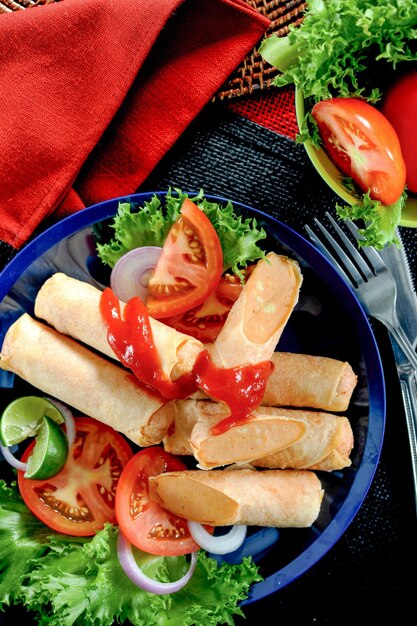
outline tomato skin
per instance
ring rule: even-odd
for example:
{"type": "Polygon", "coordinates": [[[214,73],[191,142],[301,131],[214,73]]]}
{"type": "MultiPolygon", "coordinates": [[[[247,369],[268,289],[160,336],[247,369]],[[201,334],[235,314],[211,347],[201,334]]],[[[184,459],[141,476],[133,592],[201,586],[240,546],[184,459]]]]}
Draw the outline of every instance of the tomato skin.
{"type": "Polygon", "coordinates": [[[408,190],[417,193],[417,83],[417,69],[405,74],[401,77],[388,88],[383,99],[381,110],[390,122],[396,131],[399,139],[406,167],[406,182],[408,190]]]}
{"type": "Polygon", "coordinates": [[[129,462],[124,469],[120,478],[116,493],[116,514],[118,523],[122,532],[131,543],[143,551],[153,554],[165,556],[177,556],[190,553],[200,549],[189,533],[187,524],[185,520],[165,510],[157,503],[149,499],[148,492],[148,478],[166,472],[186,469],[184,463],[158,446],[153,446],[139,451],[129,462]],[[171,536],[162,536],[163,529],[167,529],[171,536]]]}
{"type": "Polygon", "coordinates": [[[190,200],[186,198],[182,205],[179,218],[172,227],[164,244],[162,252],[148,285],[149,295],[146,304],[150,315],[158,319],[181,314],[201,304],[215,288],[219,281],[223,270],[223,255],[221,245],[217,233],[207,216],[190,200]]]}
{"type": "Polygon", "coordinates": [[[370,192],[370,197],[386,205],[392,204],[399,199],[404,189],[406,173],[405,166],[398,137],[392,125],[380,111],[365,101],[353,98],[334,98],[316,103],[311,112],[316,121],[326,151],[333,162],[344,175],[352,178],[363,192],[370,192]]]}
{"type": "Polygon", "coordinates": [[[242,285],[236,276],[236,281],[232,282],[226,277],[222,277],[214,291],[212,291],[203,303],[181,315],[165,318],[163,322],[179,331],[189,335],[204,343],[210,343],[214,342],[222,328],[233,304],[239,296],[242,290],[242,285]]]}
{"type": "MultiPolygon", "coordinates": [[[[116,474],[120,474],[133,455],[131,448],[123,436],[112,428],[90,417],[75,417],[76,437],[65,466],[56,476],[47,480],[32,480],[24,477],[24,472],[18,470],[18,486],[23,499],[32,513],[52,529],[60,533],[75,536],[92,536],[107,522],[116,523],[115,508],[116,474]],[[64,498],[71,495],[71,503],[64,498]],[[62,499],[57,495],[61,489],[62,499]],[[76,509],[71,514],[70,506],[76,509]],[[80,504],[82,500],[84,507],[82,511],[80,504]]],[[[25,463],[35,444],[34,440],[24,452],[22,459],[25,463]]]]}

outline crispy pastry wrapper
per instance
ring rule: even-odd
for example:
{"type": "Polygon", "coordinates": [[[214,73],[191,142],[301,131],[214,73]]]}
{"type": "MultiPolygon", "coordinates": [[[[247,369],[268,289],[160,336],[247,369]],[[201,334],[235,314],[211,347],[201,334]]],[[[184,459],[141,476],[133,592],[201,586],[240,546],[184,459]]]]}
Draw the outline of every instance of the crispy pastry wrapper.
{"type": "Polygon", "coordinates": [[[228,414],[227,406],[206,400],[185,400],[175,402],[175,412],[174,429],[163,440],[165,450],[174,454],[193,454],[202,470],[237,463],[250,463],[254,466],[272,468],[313,469],[327,471],[342,469],[351,465],[350,455],[353,447],[353,432],[349,421],[346,417],[323,412],[310,411],[271,407],[260,407],[253,413],[254,417],[249,423],[236,426],[219,435],[211,435],[211,428],[228,414]]]}
{"type": "Polygon", "coordinates": [[[166,450],[175,454],[193,454],[202,469],[207,469],[237,463],[245,463],[293,444],[304,436],[307,428],[306,423],[300,420],[283,417],[279,419],[262,412],[255,411],[256,418],[241,426],[234,427],[220,435],[212,436],[210,432],[212,427],[230,413],[224,404],[207,401],[184,400],[175,402],[175,412],[174,431],[171,435],[164,438],[164,446],[166,450]]]}
{"type": "Polygon", "coordinates": [[[241,524],[246,525],[279,527],[310,527],[319,515],[323,494],[323,490],[320,481],[314,472],[299,470],[271,470],[231,469],[210,471],[190,470],[164,473],[149,479],[150,496],[171,512],[187,519],[214,526],[241,524]]]}
{"type": "Polygon", "coordinates": [[[270,359],[274,351],[294,307],[298,301],[300,288],[302,283],[302,275],[297,262],[285,256],[269,253],[266,257],[257,263],[239,297],[233,305],[223,327],[215,341],[209,348],[211,359],[217,367],[231,368],[248,363],[259,363],[270,359]]]}
{"type": "Polygon", "coordinates": [[[28,314],[24,314],[8,328],[4,341],[0,357],[0,368],[13,372],[43,392],[58,399],[84,414],[111,426],[125,435],[138,445],[145,446],[160,443],[173,419],[173,404],[164,402],[161,398],[148,392],[145,388],[141,387],[129,372],[116,364],[105,359],[66,336],[32,318],[28,314]]]}
{"type": "MultiPolygon", "coordinates": [[[[318,409],[333,412],[341,412],[346,411],[350,403],[358,379],[351,366],[348,362],[327,357],[275,351],[271,357],[274,368],[267,382],[266,391],[261,403],[263,406],[292,407],[318,409]]],[[[196,399],[207,399],[207,395],[200,391],[191,396],[196,399]]]]}
{"type": "Polygon", "coordinates": [[[357,377],[349,363],[326,357],[276,351],[271,357],[274,367],[266,387],[266,391],[262,400],[262,405],[278,406],[307,407],[339,412],[346,411],[357,383],[357,377]]]}
{"type": "Polygon", "coordinates": [[[251,462],[255,467],[305,469],[325,471],[341,470],[351,465],[350,455],[354,444],[353,430],[347,417],[322,412],[306,411],[293,411],[300,414],[300,418],[308,422],[308,428],[305,437],[285,449],[277,450],[270,454],[251,462]]]}
{"type": "MultiPolygon", "coordinates": [[[[118,359],[107,341],[107,328],[101,316],[99,307],[101,291],[92,285],[59,272],[47,279],[39,291],[35,300],[35,315],[52,326],[58,331],[75,339],[114,359],[118,359]]],[[[199,341],[164,324],[150,317],[150,322],[155,345],[161,360],[162,369],[166,375],[174,380],[184,373],[190,372],[198,355],[203,349],[203,344],[199,341]]],[[[122,312],[125,305],[121,302],[122,312]]]]}

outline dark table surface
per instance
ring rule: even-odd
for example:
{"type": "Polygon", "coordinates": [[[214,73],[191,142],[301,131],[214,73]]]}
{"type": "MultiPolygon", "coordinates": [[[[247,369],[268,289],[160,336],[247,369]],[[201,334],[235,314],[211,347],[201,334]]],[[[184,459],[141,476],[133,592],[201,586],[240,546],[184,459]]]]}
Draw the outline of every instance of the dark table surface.
{"type": "MultiPolygon", "coordinates": [[[[245,618],[236,618],[236,624],[249,626],[266,623],[279,624],[291,623],[319,625],[323,624],[374,623],[388,613],[395,616],[395,623],[407,625],[417,623],[415,592],[416,523],[407,435],[396,371],[386,330],[377,323],[372,323],[382,358],[387,387],[387,418],[383,449],[373,482],[361,508],[345,533],[335,546],[301,578],[261,601],[244,607],[245,618]]],[[[303,147],[232,112],[221,104],[210,104],[188,130],[138,191],[166,189],[170,186],[193,190],[204,189],[207,194],[220,195],[258,208],[274,216],[304,235],[304,225],[311,222],[314,215],[321,217],[327,209],[333,213],[337,199],[322,181],[309,162],[303,147]]],[[[417,265],[417,230],[400,228],[401,234],[415,280],[417,265]]],[[[0,616],[0,624],[9,624],[20,619],[22,623],[29,623],[21,613],[7,612],[0,616]]],[[[0,269],[15,252],[5,244],[0,244],[0,269]]]]}

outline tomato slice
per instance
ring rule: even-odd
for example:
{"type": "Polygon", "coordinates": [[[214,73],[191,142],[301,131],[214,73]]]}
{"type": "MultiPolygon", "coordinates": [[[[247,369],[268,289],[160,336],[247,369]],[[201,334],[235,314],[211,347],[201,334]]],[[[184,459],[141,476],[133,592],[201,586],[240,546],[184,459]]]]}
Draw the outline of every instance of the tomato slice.
{"type": "Polygon", "coordinates": [[[397,201],[404,190],[406,175],[405,166],[398,137],[393,127],[383,114],[373,106],[362,100],[351,98],[336,98],[319,102],[312,108],[312,114],[317,123],[324,147],[330,158],[343,174],[352,178],[363,192],[369,192],[372,199],[378,200],[384,205],[389,205],[397,201]]]}
{"type": "Polygon", "coordinates": [[[217,233],[207,216],[191,201],[187,197],[182,206],[180,216],[172,227],[164,244],[162,252],[148,285],[149,293],[146,304],[150,315],[155,318],[163,318],[183,313],[201,304],[215,288],[219,281],[223,270],[223,257],[221,245],[217,233]]]}
{"type": "MultiPolygon", "coordinates": [[[[18,471],[18,484],[22,498],[32,513],[52,529],[60,533],[77,536],[88,536],[93,535],[102,528],[105,522],[116,523],[115,508],[116,485],[123,469],[134,454],[123,436],[110,427],[92,418],[84,417],[76,417],[76,437],[64,468],[53,478],[46,480],[33,480],[25,478],[22,471],[18,471]]],[[[25,462],[30,454],[35,442],[31,442],[21,458],[25,462]]]]}
{"type": "Polygon", "coordinates": [[[221,278],[217,287],[207,298],[202,304],[188,311],[182,315],[164,318],[164,323],[205,343],[210,343],[214,342],[222,328],[233,304],[239,296],[242,290],[242,286],[238,277],[231,275],[226,275],[221,278]]]}
{"type": "Polygon", "coordinates": [[[134,456],[126,466],[120,478],[116,494],[116,515],[120,529],[130,542],[140,549],[151,554],[176,556],[190,553],[196,551],[199,547],[190,536],[186,520],[165,510],[157,503],[149,499],[148,490],[148,478],[162,473],[187,469],[182,461],[164,451],[161,447],[156,446],[143,449],[134,456]]]}

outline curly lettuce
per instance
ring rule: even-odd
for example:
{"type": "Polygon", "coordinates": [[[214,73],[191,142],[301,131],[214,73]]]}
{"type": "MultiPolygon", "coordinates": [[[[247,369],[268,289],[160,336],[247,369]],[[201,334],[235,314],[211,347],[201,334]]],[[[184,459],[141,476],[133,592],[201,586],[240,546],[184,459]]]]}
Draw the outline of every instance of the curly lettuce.
{"type": "Polygon", "coordinates": [[[358,228],[358,233],[361,237],[358,241],[358,247],[371,246],[377,249],[382,249],[388,245],[400,245],[396,232],[401,216],[406,197],[405,193],[393,204],[388,206],[382,205],[380,201],[371,199],[368,192],[361,197],[356,204],[350,205],[336,205],[336,210],[338,217],[342,220],[360,221],[367,225],[363,228],[358,228]]]}
{"type": "MultiPolygon", "coordinates": [[[[92,538],[61,535],[50,530],[29,511],[21,499],[15,484],[10,487],[0,480],[0,607],[5,608],[13,604],[23,604],[41,626],[110,626],[127,622],[135,626],[171,626],[176,623],[185,626],[217,626],[221,624],[234,625],[233,615],[244,616],[239,603],[247,597],[250,586],[261,579],[257,567],[249,557],[236,566],[225,563],[219,566],[200,549],[196,569],[190,582],[175,594],[157,595],[146,592],[134,585],[124,573],[117,557],[117,543],[118,527],[108,524],[92,538]]],[[[136,557],[145,574],[163,582],[173,581],[181,577],[188,567],[185,557],[163,557],[150,555],[137,550],[136,557]]]]}
{"type": "Polygon", "coordinates": [[[286,37],[270,36],[261,43],[259,50],[261,57],[282,72],[275,79],[275,85],[279,87],[289,84],[300,86],[305,98],[312,97],[316,101],[336,96],[364,97],[369,102],[375,102],[382,96],[378,85],[364,84],[364,72],[382,60],[394,69],[400,61],[417,61],[417,3],[413,0],[308,0],[307,7],[301,26],[292,28],[286,37]]]}
{"type": "MultiPolygon", "coordinates": [[[[110,227],[114,233],[106,243],[99,240],[103,238],[102,233],[96,230],[98,255],[102,262],[111,267],[127,252],[135,248],[145,246],[162,246],[171,227],[178,217],[183,202],[189,195],[176,188],[173,193],[170,189],[163,199],[155,195],[141,207],[134,203],[126,202],[119,203],[118,211],[110,227]]],[[[202,190],[197,195],[190,198],[210,219],[219,237],[223,253],[224,272],[229,269],[242,278],[242,270],[250,263],[264,257],[265,253],[258,244],[267,236],[265,230],[258,226],[256,219],[243,217],[237,214],[231,202],[223,204],[207,201],[202,190]]]]}

